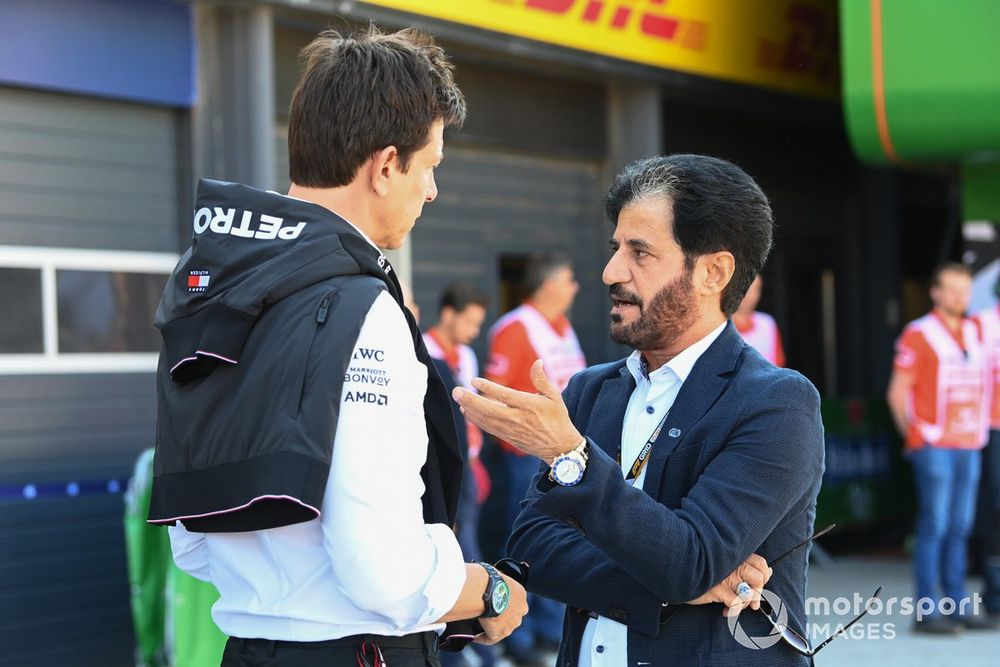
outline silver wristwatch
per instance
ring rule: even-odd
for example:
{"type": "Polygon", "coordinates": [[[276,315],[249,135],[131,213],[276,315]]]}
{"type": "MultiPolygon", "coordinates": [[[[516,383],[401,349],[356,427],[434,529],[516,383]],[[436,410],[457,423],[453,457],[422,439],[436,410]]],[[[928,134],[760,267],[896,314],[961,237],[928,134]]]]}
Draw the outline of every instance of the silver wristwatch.
{"type": "Polygon", "coordinates": [[[550,480],[562,486],[574,486],[581,481],[586,468],[588,457],[588,442],[585,437],[578,446],[570,451],[555,457],[551,464],[549,475],[550,480]]]}

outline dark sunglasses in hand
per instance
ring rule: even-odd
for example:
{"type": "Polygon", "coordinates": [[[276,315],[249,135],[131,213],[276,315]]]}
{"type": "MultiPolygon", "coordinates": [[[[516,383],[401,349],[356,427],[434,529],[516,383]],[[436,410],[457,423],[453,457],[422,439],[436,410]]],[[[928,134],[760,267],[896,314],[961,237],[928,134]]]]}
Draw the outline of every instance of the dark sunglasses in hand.
{"type": "Polygon", "coordinates": [[[523,586],[526,585],[530,568],[528,563],[508,558],[503,558],[496,562],[494,566],[501,573],[508,576],[516,581],[523,586]]]}
{"type": "MultiPolygon", "coordinates": [[[[799,653],[806,656],[813,656],[842,634],[872,610],[873,603],[879,596],[883,586],[879,586],[866,604],[864,611],[842,626],[834,633],[813,649],[807,640],[783,623],[779,623],[774,617],[774,610],[767,600],[761,597],[759,609],[768,619],[775,631],[779,633],[783,641],[799,653]]],[[[792,547],[768,563],[771,568],[796,550],[831,531],[837,524],[832,524],[792,547]]]]}
{"type": "MultiPolygon", "coordinates": [[[[458,621],[447,624],[445,631],[439,642],[439,651],[459,652],[474,641],[477,635],[484,631],[477,619],[468,619],[462,621],[458,621]]],[[[516,581],[523,586],[526,584],[530,567],[527,563],[508,558],[502,558],[493,565],[498,571],[516,581]]]]}

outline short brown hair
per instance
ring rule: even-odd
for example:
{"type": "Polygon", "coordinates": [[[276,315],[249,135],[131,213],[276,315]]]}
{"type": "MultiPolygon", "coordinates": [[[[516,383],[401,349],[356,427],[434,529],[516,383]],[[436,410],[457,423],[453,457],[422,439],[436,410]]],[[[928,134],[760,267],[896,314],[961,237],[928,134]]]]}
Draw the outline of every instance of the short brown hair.
{"type": "Polygon", "coordinates": [[[931,276],[930,287],[939,287],[941,282],[941,276],[945,273],[955,273],[967,276],[972,277],[972,271],[966,264],[950,261],[939,264],[934,270],[931,276]]]}
{"type": "Polygon", "coordinates": [[[529,256],[525,270],[524,286],[529,295],[533,295],[540,290],[545,281],[558,271],[564,268],[572,268],[572,262],[567,254],[560,252],[550,252],[548,253],[539,253],[529,256]]]}
{"type": "Polygon", "coordinates": [[[442,294],[439,307],[439,314],[444,308],[449,307],[457,313],[461,313],[471,305],[478,305],[485,309],[489,308],[489,300],[485,293],[472,283],[464,282],[455,282],[448,285],[442,294]]]}
{"type": "Polygon", "coordinates": [[[407,171],[411,154],[427,145],[431,126],[439,119],[447,126],[461,126],[466,112],[464,97],[453,80],[453,66],[442,49],[427,35],[412,28],[385,35],[372,25],[364,30],[346,37],[333,30],[325,31],[302,50],[301,58],[306,68],[294,92],[290,108],[288,139],[290,180],[295,184],[308,187],[336,187],[351,183],[361,166],[376,152],[390,145],[397,147],[401,169],[407,171]]]}

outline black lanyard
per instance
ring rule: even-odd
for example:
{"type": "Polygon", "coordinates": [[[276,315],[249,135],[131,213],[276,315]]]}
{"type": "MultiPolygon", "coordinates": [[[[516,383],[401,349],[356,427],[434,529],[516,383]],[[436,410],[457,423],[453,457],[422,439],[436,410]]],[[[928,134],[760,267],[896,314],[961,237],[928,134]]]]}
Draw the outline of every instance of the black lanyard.
{"type": "MultiPolygon", "coordinates": [[[[667,410],[639,453],[625,477],[626,481],[632,483],[637,479],[644,467],[648,462],[650,453],[653,445],[660,433],[664,425],[669,414],[669,410],[667,410]]],[[[621,462],[621,447],[617,458],[619,466],[621,462]]]]}

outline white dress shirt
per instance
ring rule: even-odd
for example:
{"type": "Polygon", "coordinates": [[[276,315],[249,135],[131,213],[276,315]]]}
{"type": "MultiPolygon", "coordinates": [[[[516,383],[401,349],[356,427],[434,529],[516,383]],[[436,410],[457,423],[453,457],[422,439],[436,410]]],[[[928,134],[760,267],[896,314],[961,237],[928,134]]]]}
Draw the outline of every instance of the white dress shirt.
{"type": "Polygon", "coordinates": [[[330,473],[319,519],[294,525],[246,533],[189,533],[180,523],[169,530],[174,559],[180,568],[215,585],[221,596],[211,613],[221,631],[234,637],[300,641],[320,641],[358,634],[401,635],[444,628],[433,622],[452,608],[467,578],[462,554],[451,528],[443,524],[424,524],[421,497],[425,489],[419,473],[426,460],[427,436],[423,408],[427,371],[415,356],[410,332],[398,304],[384,291],[373,303],[362,326],[344,383],[330,473]],[[374,402],[360,396],[379,395],[374,402]]]}
{"type": "MultiPolygon", "coordinates": [[[[637,383],[626,408],[622,433],[621,467],[625,477],[649,438],[673,404],[683,383],[700,357],[724,330],[725,322],[702,339],[688,347],[668,362],[646,376],[643,372],[641,354],[636,350],[626,361],[626,366],[637,383]]],[[[599,615],[597,619],[590,619],[582,636],[579,667],[623,667],[627,666],[627,626],[599,615]]],[[[646,476],[647,464],[633,483],[635,487],[642,488],[646,476]]]]}

